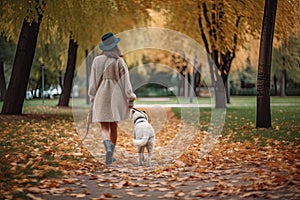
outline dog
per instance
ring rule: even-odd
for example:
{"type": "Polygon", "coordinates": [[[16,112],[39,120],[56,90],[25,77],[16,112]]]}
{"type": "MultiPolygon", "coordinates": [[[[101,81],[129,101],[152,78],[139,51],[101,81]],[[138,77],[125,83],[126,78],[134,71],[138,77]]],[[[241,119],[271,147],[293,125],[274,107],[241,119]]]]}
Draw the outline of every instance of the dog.
{"type": "Polygon", "coordinates": [[[133,142],[134,144],[137,148],[137,152],[139,156],[138,163],[139,166],[142,166],[145,160],[144,156],[144,152],[145,148],[147,148],[148,154],[148,158],[146,164],[146,166],[150,167],[151,165],[151,157],[153,153],[155,142],[155,132],[148,120],[148,117],[145,111],[137,111],[133,110],[133,114],[134,132],[134,137],[133,142]]]}

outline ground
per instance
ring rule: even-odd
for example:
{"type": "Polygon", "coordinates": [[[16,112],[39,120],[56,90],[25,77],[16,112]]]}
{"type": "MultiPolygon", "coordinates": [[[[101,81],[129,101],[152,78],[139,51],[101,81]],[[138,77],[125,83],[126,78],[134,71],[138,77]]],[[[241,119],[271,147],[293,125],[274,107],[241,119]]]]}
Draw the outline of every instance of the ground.
{"type": "MultiPolygon", "coordinates": [[[[184,134],[193,136],[190,145],[172,146],[174,139],[183,125],[180,119],[176,115],[176,110],[166,109],[166,116],[161,115],[165,122],[163,127],[158,128],[156,149],[153,159],[153,167],[137,166],[137,156],[128,131],[133,130],[130,120],[119,125],[120,129],[117,149],[115,155],[117,161],[108,167],[103,164],[104,150],[102,143],[94,142],[97,128],[93,125],[89,134],[81,147],[80,143],[84,133],[78,130],[69,109],[41,106],[34,109],[39,109],[38,113],[33,113],[21,116],[0,116],[1,126],[1,141],[0,152],[1,156],[0,199],[107,199],[196,199],[200,198],[207,199],[300,199],[300,184],[299,123],[290,119],[290,126],[285,127],[285,122],[275,123],[273,128],[267,131],[281,136],[286,133],[284,137],[266,137],[266,130],[256,131],[253,122],[241,123],[244,119],[231,112],[227,112],[228,119],[237,120],[223,127],[226,134],[220,135],[210,152],[203,154],[203,142],[209,136],[204,129],[207,123],[195,131],[194,127],[190,124],[182,130],[187,130],[184,134]],[[290,135],[295,135],[292,140],[288,139],[290,135]],[[180,153],[173,154],[179,149],[180,153]],[[44,109],[48,110],[43,113],[44,109]]],[[[156,130],[159,125],[152,118],[152,122],[156,130]]],[[[191,140],[187,136],[184,140],[191,140]]]]}

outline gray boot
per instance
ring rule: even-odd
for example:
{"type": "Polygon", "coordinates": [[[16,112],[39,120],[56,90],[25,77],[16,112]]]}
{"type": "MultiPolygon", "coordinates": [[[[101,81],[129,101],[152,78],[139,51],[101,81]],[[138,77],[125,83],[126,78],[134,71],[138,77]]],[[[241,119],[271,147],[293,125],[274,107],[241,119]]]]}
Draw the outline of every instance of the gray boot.
{"type": "Polygon", "coordinates": [[[111,146],[110,140],[104,140],[104,144],[106,152],[106,159],[105,163],[107,164],[111,164],[112,162],[112,156],[113,152],[111,146]]]}
{"type": "Polygon", "coordinates": [[[112,157],[112,162],[115,162],[116,160],[113,156],[115,148],[115,147],[116,146],[111,143],[112,157]]]}

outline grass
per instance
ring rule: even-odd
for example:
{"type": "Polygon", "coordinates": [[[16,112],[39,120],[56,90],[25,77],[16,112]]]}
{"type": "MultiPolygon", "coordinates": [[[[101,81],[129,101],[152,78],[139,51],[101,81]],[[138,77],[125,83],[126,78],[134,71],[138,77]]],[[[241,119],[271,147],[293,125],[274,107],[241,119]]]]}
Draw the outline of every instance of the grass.
{"type": "MultiPolygon", "coordinates": [[[[222,132],[223,137],[229,136],[231,141],[242,141],[246,140],[260,142],[260,144],[264,145],[271,140],[276,140],[286,142],[294,142],[299,145],[300,141],[300,97],[271,97],[271,110],[272,128],[256,128],[256,97],[231,97],[231,104],[227,106],[225,122],[222,132]]],[[[201,126],[201,130],[206,130],[210,122],[212,110],[209,108],[200,108],[200,115],[199,119],[201,126]]],[[[173,108],[178,117],[180,117],[180,108],[173,108]]]]}

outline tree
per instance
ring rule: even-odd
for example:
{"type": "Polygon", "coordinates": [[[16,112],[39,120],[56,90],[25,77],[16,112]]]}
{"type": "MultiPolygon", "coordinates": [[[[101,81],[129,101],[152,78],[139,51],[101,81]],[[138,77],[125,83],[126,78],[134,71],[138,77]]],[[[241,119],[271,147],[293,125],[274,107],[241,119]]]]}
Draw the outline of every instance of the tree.
{"type": "Polygon", "coordinates": [[[239,73],[240,83],[240,88],[254,88],[255,86],[256,73],[253,70],[250,63],[250,59],[249,56],[246,60],[246,65],[244,69],[239,73]]]}
{"type": "MultiPolygon", "coordinates": [[[[19,45],[15,59],[11,81],[8,88],[7,97],[2,108],[2,114],[21,114],[26,90],[37,40],[38,34],[44,44],[49,40],[49,36],[53,34],[60,34],[63,42],[72,35],[73,42],[78,45],[79,40],[86,45],[82,49],[86,50],[86,46],[94,45],[99,42],[101,31],[110,31],[116,26],[111,26],[111,22],[125,17],[120,15],[126,11],[137,10],[134,14],[142,12],[135,6],[134,1],[124,2],[126,1],[97,1],[87,0],[49,1],[45,0],[25,1],[21,0],[13,1],[4,0],[0,2],[0,14],[1,18],[0,27],[4,34],[15,41],[19,39],[19,45]],[[16,35],[17,29],[22,26],[21,36],[16,35]],[[99,27],[103,27],[99,34],[94,34],[95,30],[99,30],[99,27]],[[112,18],[113,14],[120,13],[117,18],[112,18]],[[29,42],[24,35],[29,35],[29,42]],[[21,52],[20,47],[26,50],[21,52]],[[40,25],[42,25],[41,30],[39,35],[40,25]],[[19,22],[23,19],[23,25],[19,22]],[[41,24],[43,18],[45,22],[41,24]],[[20,72],[25,69],[25,73],[20,72]],[[18,93],[15,92],[18,87],[18,93]],[[24,63],[27,66],[24,68],[24,63]],[[18,11],[17,15],[14,13],[18,11]]],[[[80,55],[81,60],[85,54],[80,55]]],[[[135,16],[136,20],[141,16],[135,16]]]]}
{"type": "Polygon", "coordinates": [[[293,34],[287,39],[289,40],[282,40],[280,45],[276,48],[274,48],[272,59],[272,74],[275,80],[274,81],[275,88],[277,89],[275,81],[278,78],[280,78],[280,86],[280,94],[281,96],[285,96],[285,88],[287,84],[287,77],[292,81],[296,83],[300,83],[300,73],[297,72],[300,70],[300,60],[299,56],[300,42],[300,37],[293,34]]]}
{"type": "Polygon", "coordinates": [[[262,29],[260,45],[259,61],[258,65],[257,84],[257,106],[256,125],[257,129],[262,127],[267,128],[271,127],[271,121],[270,98],[270,80],[271,64],[272,48],[274,32],[275,25],[275,21],[277,5],[277,0],[266,0],[265,5],[264,15],[262,29]]]}
{"type": "MultiPolygon", "coordinates": [[[[200,42],[205,48],[214,61],[225,84],[230,72],[231,65],[235,57],[237,51],[241,48],[245,48],[250,36],[254,36],[254,39],[259,39],[261,28],[260,22],[263,16],[263,1],[251,0],[234,1],[224,0],[216,0],[208,1],[204,0],[190,1],[181,1],[172,0],[161,3],[156,1],[155,5],[161,9],[167,16],[168,21],[165,25],[188,35],[200,42]]],[[[299,29],[299,1],[295,0],[288,1],[279,1],[278,19],[276,23],[275,35],[277,39],[284,38],[290,33],[298,29],[299,29]]]]}
{"type": "MultiPolygon", "coordinates": [[[[79,19],[79,23],[75,23],[70,31],[71,33],[69,43],[68,59],[67,66],[65,74],[62,94],[59,100],[58,106],[68,106],[70,96],[72,88],[75,71],[78,45],[78,40],[81,38],[76,35],[81,32],[81,24],[84,24],[91,19],[96,17],[97,20],[89,26],[82,32],[88,32],[92,33],[99,27],[104,27],[102,28],[110,27],[110,31],[117,31],[122,30],[123,27],[127,28],[134,25],[133,23],[138,23],[139,21],[143,21],[143,10],[139,4],[137,4],[133,1],[113,1],[112,3],[99,1],[100,2],[94,2],[89,5],[93,5],[93,8],[89,9],[83,9],[87,7],[86,4],[86,0],[81,2],[77,2],[72,6],[72,10],[78,10],[71,16],[75,16],[79,19]],[[116,23],[121,24],[116,28],[110,26],[116,23]],[[115,18],[106,18],[112,14],[115,13],[115,18]],[[90,12],[91,9],[95,12],[90,12]],[[140,9],[134,9],[138,7],[140,9]],[[130,14],[128,17],[128,12],[130,14]],[[138,21],[131,21],[136,20],[138,21]]],[[[99,41],[100,35],[92,34],[91,38],[95,40],[95,35],[99,41]]],[[[91,39],[84,38],[86,45],[90,43],[91,39]]],[[[84,34],[80,34],[81,37],[86,35],[84,34]]],[[[86,51],[86,48],[82,48],[82,50],[86,51]]]]}
{"type": "Polygon", "coordinates": [[[3,101],[6,93],[6,84],[4,70],[4,62],[2,61],[0,61],[0,96],[1,94],[0,99],[0,101],[3,101]]]}
{"type": "Polygon", "coordinates": [[[34,97],[38,97],[42,96],[38,94],[37,91],[41,91],[42,81],[42,73],[41,66],[44,65],[44,82],[45,90],[54,89],[58,89],[60,82],[60,78],[64,70],[65,70],[67,54],[66,45],[63,41],[59,36],[59,34],[51,34],[49,40],[46,42],[42,42],[40,36],[39,38],[34,60],[32,66],[27,90],[31,91],[34,97]]]}
{"type": "Polygon", "coordinates": [[[76,60],[78,44],[75,41],[74,43],[74,39],[70,39],[70,41],[68,53],[68,59],[66,72],[64,78],[63,88],[62,93],[59,100],[58,106],[68,106],[70,96],[72,88],[73,79],[75,71],[76,60]]]}
{"type": "Polygon", "coordinates": [[[0,101],[3,101],[6,93],[6,85],[5,70],[6,72],[5,66],[9,65],[7,64],[11,65],[13,60],[13,54],[15,50],[15,45],[12,40],[9,40],[9,42],[5,36],[1,34],[0,39],[0,80],[0,101]]]}
{"type": "MultiPolygon", "coordinates": [[[[2,109],[2,114],[21,114],[28,81],[34,55],[36,45],[41,23],[44,16],[47,17],[46,23],[41,32],[42,41],[46,43],[50,35],[58,32],[63,38],[70,34],[69,30],[75,29],[82,30],[81,32],[85,32],[84,28],[80,28],[74,26],[77,22],[76,20],[79,9],[79,7],[74,8],[73,4],[80,5],[80,6],[85,5],[92,7],[91,2],[81,1],[79,3],[70,1],[60,1],[58,5],[55,1],[38,0],[25,2],[27,1],[14,1],[16,2],[6,1],[1,1],[1,18],[6,19],[0,22],[1,29],[7,36],[15,40],[19,37],[15,34],[15,30],[18,25],[20,20],[20,16],[24,16],[23,21],[22,30],[19,39],[19,43],[16,55],[11,78],[6,97],[2,109]],[[18,16],[13,12],[18,10],[18,16]],[[66,20],[69,14],[69,24],[66,20]]],[[[86,20],[85,18],[80,20],[86,20]]],[[[79,23],[85,25],[85,23],[79,23]]]]}
{"type": "Polygon", "coordinates": [[[46,4],[45,1],[41,2],[37,1],[34,9],[29,8],[28,11],[30,13],[35,12],[37,19],[30,18],[31,16],[29,15],[24,19],[17,47],[16,55],[14,60],[13,69],[8,88],[5,98],[1,113],[4,114],[21,114],[24,100],[26,93],[27,85],[29,78],[30,71],[33,59],[37,41],[37,37],[39,32],[40,25],[43,17],[43,12],[46,4]]]}
{"type": "MultiPolygon", "coordinates": [[[[166,11],[168,22],[167,24],[174,29],[187,34],[191,36],[202,44],[208,54],[211,67],[211,75],[216,93],[216,106],[222,108],[226,107],[226,99],[224,95],[228,90],[224,90],[224,86],[227,87],[227,81],[232,63],[239,48],[242,47],[247,40],[246,34],[256,34],[257,30],[251,26],[261,15],[253,15],[252,11],[260,12],[260,7],[257,1],[254,2],[249,0],[237,1],[214,0],[212,1],[199,0],[186,2],[180,1],[168,1],[162,6],[166,11]],[[219,76],[222,76],[221,85],[215,78],[219,76]],[[255,19],[253,20],[249,20],[250,16],[255,19]]],[[[229,97],[229,93],[225,96],[229,97]]],[[[227,100],[229,103],[229,98],[227,100]]]]}
{"type": "MultiPolygon", "coordinates": [[[[199,11],[199,16],[198,20],[201,36],[205,44],[206,51],[212,56],[213,61],[218,69],[221,73],[221,78],[222,76],[224,86],[227,88],[227,80],[230,69],[231,64],[233,59],[234,59],[237,46],[237,32],[234,32],[232,36],[233,38],[231,48],[230,46],[226,47],[221,45],[218,48],[218,43],[222,42],[225,38],[223,36],[230,37],[230,35],[225,35],[222,30],[221,26],[222,27],[224,23],[223,18],[227,17],[224,12],[224,5],[221,1],[218,5],[214,2],[212,3],[211,8],[211,13],[209,14],[208,8],[207,4],[204,2],[198,5],[199,11]],[[206,34],[205,31],[206,31],[204,27],[209,27],[206,34]]],[[[235,29],[239,29],[240,18],[241,20],[242,15],[237,13],[235,24],[235,29]]],[[[219,107],[225,107],[225,101],[223,104],[223,100],[219,100],[219,107]]],[[[227,101],[229,104],[229,95],[227,92],[227,101]]],[[[219,90],[224,87],[220,86],[219,90]]],[[[212,76],[216,77],[215,75],[212,76]]]]}

